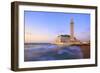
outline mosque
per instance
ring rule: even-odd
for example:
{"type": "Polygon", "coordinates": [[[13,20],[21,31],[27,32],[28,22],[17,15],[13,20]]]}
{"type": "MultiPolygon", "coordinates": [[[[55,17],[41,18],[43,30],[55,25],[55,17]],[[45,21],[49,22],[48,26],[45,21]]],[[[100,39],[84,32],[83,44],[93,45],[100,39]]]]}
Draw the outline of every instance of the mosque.
{"type": "Polygon", "coordinates": [[[58,35],[55,41],[55,44],[60,45],[74,45],[72,44],[76,45],[74,44],[80,44],[82,43],[78,40],[76,38],[74,35],[74,23],[73,18],[71,18],[70,23],[70,35],[65,34],[61,35],[58,35]]]}

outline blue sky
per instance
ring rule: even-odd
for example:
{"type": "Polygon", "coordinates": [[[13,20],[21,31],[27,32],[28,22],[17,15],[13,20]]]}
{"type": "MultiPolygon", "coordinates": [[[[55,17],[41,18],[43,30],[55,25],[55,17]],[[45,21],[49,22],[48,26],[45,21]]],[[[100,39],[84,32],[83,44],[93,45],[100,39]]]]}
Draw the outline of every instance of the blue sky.
{"type": "Polygon", "coordinates": [[[24,16],[25,20],[25,42],[53,42],[58,35],[65,34],[69,34],[70,36],[70,19],[73,18],[74,20],[74,33],[76,38],[82,41],[88,41],[90,38],[90,15],[88,14],[71,13],[55,12],[38,12],[30,11],[26,11],[24,12],[25,16],[24,14],[25,18],[24,16]]]}

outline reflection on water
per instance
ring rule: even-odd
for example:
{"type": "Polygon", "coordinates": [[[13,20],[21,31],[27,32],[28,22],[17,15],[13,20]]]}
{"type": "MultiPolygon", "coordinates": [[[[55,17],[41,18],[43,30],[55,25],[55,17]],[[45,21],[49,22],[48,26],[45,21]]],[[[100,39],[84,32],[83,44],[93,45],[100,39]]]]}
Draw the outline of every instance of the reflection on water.
{"type": "Polygon", "coordinates": [[[26,46],[25,44],[24,55],[24,61],[40,61],[53,60],[57,60],[72,59],[82,59],[83,57],[83,55],[81,51],[81,48],[77,46],[59,46],[51,44],[27,44],[26,46]]]}

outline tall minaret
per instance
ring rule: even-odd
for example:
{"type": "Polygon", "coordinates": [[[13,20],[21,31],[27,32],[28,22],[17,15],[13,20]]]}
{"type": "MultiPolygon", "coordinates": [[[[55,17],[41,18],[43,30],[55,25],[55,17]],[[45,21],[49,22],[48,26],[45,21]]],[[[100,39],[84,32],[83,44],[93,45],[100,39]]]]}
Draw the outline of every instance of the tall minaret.
{"type": "Polygon", "coordinates": [[[71,41],[74,41],[74,23],[73,18],[71,18],[70,25],[70,31],[71,41]]]}

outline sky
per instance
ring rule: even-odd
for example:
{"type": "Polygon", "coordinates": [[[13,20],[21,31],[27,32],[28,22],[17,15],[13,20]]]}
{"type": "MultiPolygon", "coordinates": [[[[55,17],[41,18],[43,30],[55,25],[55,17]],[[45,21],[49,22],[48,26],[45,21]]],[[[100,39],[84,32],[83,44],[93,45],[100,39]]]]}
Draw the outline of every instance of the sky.
{"type": "Polygon", "coordinates": [[[25,42],[28,43],[43,43],[41,42],[45,43],[54,42],[54,41],[58,35],[62,35],[65,34],[63,35],[67,34],[70,35],[70,21],[72,17],[74,21],[74,35],[78,40],[83,41],[89,41],[90,37],[90,14],[76,13],[72,13],[56,12],[45,12],[29,11],[24,11],[24,16],[25,32],[25,42]]]}

